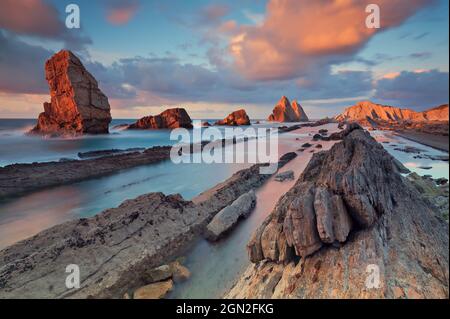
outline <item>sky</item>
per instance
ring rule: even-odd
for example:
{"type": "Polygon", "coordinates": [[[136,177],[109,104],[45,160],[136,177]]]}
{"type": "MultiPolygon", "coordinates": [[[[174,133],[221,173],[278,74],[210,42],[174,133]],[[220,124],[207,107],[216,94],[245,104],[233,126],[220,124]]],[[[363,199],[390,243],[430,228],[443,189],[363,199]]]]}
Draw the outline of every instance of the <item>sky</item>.
{"type": "Polygon", "coordinates": [[[193,118],[218,119],[239,108],[245,108],[252,119],[266,119],[281,96],[286,95],[292,100],[297,99],[311,118],[333,116],[360,100],[370,100],[377,103],[420,110],[448,103],[449,69],[449,0],[211,0],[122,0],[0,0],[0,118],[36,118],[49,98],[48,86],[45,80],[44,62],[61,49],[72,50],[99,82],[99,86],[109,98],[113,118],[138,118],[159,113],[168,107],[185,107],[193,118]],[[81,29],[68,29],[64,23],[68,14],[64,11],[69,4],[77,4],[80,9],[81,29]],[[366,25],[366,6],[373,3],[380,7],[381,29],[369,29],[366,25]]]}

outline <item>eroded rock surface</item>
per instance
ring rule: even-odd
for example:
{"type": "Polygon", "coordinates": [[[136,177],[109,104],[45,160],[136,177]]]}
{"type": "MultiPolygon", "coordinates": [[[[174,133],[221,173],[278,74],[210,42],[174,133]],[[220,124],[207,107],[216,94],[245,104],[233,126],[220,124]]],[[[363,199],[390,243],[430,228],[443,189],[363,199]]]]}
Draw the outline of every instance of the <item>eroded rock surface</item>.
{"type": "Polygon", "coordinates": [[[415,132],[429,134],[439,136],[448,136],[449,132],[448,124],[449,122],[449,108],[448,104],[439,106],[422,112],[418,112],[408,109],[403,109],[396,107],[377,104],[368,101],[364,101],[346,109],[344,112],[336,117],[337,120],[343,122],[355,122],[368,127],[372,130],[391,130],[403,132],[415,132]]]}
{"type": "Polygon", "coordinates": [[[268,121],[277,122],[305,122],[309,120],[305,112],[302,107],[297,101],[293,101],[292,105],[287,96],[283,96],[274,109],[272,113],[268,118],[268,121]]]}
{"type": "Polygon", "coordinates": [[[221,210],[218,214],[216,214],[211,222],[207,225],[205,235],[206,239],[212,241],[216,241],[222,237],[234,227],[238,223],[239,219],[248,217],[254,208],[256,204],[256,195],[253,189],[251,191],[241,196],[235,201],[230,205],[221,210]]]}
{"type": "Polygon", "coordinates": [[[254,234],[248,245],[249,256],[254,265],[250,266],[226,297],[232,298],[448,298],[448,257],[449,241],[448,224],[441,217],[436,208],[423,199],[415,187],[399,173],[398,163],[364,130],[354,128],[348,131],[342,141],[332,147],[330,151],[315,154],[294,187],[280,199],[272,213],[254,234]],[[366,285],[367,269],[375,265],[380,271],[380,285],[378,289],[370,289],[366,285]]]}
{"type": "MultiPolygon", "coordinates": [[[[0,298],[120,298],[131,291],[167,277],[172,273],[172,280],[181,280],[189,274],[179,269],[176,276],[174,269],[154,269],[173,259],[195,239],[203,233],[208,222],[221,210],[230,205],[242,195],[262,185],[271,175],[258,174],[262,165],[258,164],[236,173],[229,179],[197,197],[192,201],[186,201],[179,195],[166,196],[160,192],[144,195],[132,200],[127,200],[117,208],[109,209],[91,218],[71,221],[51,228],[0,251],[0,298]],[[79,265],[81,280],[81,288],[77,290],[66,289],[65,281],[67,276],[66,267],[72,264],[79,265]]],[[[279,167],[283,166],[296,155],[289,153],[280,158],[279,167]]]]}
{"type": "Polygon", "coordinates": [[[37,126],[30,132],[35,134],[54,135],[104,134],[109,133],[109,125],[111,121],[110,107],[107,96],[99,89],[97,81],[85,68],[81,62],[71,51],[64,50],[59,52],[46,62],[45,69],[46,76],[49,86],[51,99],[51,103],[44,103],[44,112],[39,115],[37,126]]]}
{"type": "Polygon", "coordinates": [[[156,116],[149,116],[142,118],[135,123],[129,126],[128,129],[140,129],[144,130],[159,129],[170,129],[183,128],[192,129],[192,121],[186,110],[183,108],[172,108],[174,109],[169,109],[156,116]]]}
{"type": "Polygon", "coordinates": [[[248,116],[245,110],[244,109],[240,109],[240,110],[233,112],[230,114],[223,120],[216,122],[215,125],[224,126],[246,126],[251,124],[248,116]]]}

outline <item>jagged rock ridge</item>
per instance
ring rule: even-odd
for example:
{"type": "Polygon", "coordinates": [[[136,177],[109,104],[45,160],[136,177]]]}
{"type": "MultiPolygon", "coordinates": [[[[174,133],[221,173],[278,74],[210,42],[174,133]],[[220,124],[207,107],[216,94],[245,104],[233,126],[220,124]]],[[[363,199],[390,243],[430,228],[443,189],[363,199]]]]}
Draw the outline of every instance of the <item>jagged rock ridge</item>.
{"type": "Polygon", "coordinates": [[[272,113],[268,118],[268,121],[275,122],[304,122],[309,121],[308,117],[302,107],[297,101],[293,101],[292,104],[286,96],[283,96],[274,109],[272,113]]]}
{"type": "Polygon", "coordinates": [[[436,209],[423,200],[412,184],[398,172],[403,168],[369,134],[355,125],[353,130],[348,130],[342,142],[336,145],[329,151],[315,154],[296,184],[277,204],[275,209],[255,233],[248,245],[250,260],[257,265],[250,267],[227,296],[231,298],[434,298],[448,298],[448,225],[440,216],[436,209]],[[364,284],[367,277],[366,269],[368,265],[376,265],[380,270],[380,289],[370,289],[364,284]]]}
{"type": "Polygon", "coordinates": [[[403,109],[391,106],[382,105],[370,102],[371,101],[364,101],[358,103],[355,105],[348,108],[341,114],[336,117],[337,120],[342,121],[354,121],[363,122],[368,120],[377,121],[394,122],[411,121],[415,122],[434,121],[448,121],[449,117],[448,104],[422,112],[418,112],[408,109],[403,109]]]}
{"type": "Polygon", "coordinates": [[[109,132],[109,124],[111,120],[110,107],[107,96],[99,89],[97,81],[85,68],[79,59],[70,51],[66,50],[62,50],[47,61],[45,67],[46,79],[49,85],[51,99],[50,103],[44,103],[44,112],[39,115],[37,126],[30,132],[35,134],[54,135],[103,134],[109,132]]]}

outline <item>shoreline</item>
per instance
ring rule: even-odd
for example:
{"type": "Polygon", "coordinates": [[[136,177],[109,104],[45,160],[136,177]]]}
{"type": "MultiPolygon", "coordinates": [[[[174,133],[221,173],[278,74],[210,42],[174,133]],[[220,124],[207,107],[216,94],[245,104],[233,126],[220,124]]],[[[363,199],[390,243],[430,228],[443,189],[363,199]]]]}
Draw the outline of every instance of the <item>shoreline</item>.
{"type": "Polygon", "coordinates": [[[401,137],[420,144],[430,147],[443,152],[449,153],[449,136],[437,135],[431,134],[413,131],[394,131],[394,134],[401,137]]]}
{"type": "MultiPolygon", "coordinates": [[[[259,175],[259,169],[263,164],[256,164],[251,167],[238,172],[210,192],[206,191],[207,196],[194,202],[185,200],[179,195],[165,195],[161,193],[151,193],[123,202],[120,206],[101,212],[93,217],[74,220],[52,227],[0,251],[0,298],[119,298],[130,291],[146,284],[146,274],[149,270],[173,259],[203,233],[206,225],[217,212],[229,205],[241,195],[261,186],[273,175],[259,175]],[[64,272],[55,274],[54,268],[64,269],[68,263],[78,264],[86,277],[81,288],[75,291],[67,291],[63,284],[65,276],[64,272]],[[34,265],[23,270],[24,263],[34,265]]],[[[293,158],[283,155],[278,162],[278,169],[287,164],[293,158]]]]}

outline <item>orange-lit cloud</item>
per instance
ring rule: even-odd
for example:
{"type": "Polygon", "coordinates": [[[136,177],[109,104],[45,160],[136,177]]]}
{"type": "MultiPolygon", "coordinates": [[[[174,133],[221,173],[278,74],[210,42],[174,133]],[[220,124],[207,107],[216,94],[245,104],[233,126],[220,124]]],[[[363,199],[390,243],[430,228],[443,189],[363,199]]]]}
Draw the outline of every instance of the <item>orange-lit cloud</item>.
{"type": "MultiPolygon", "coordinates": [[[[374,1],[368,0],[324,0],[308,1],[286,0],[270,0],[267,6],[265,21],[260,25],[237,28],[240,33],[232,38],[230,45],[230,51],[234,59],[236,69],[248,78],[256,80],[276,80],[296,77],[308,72],[316,64],[324,64],[331,60],[338,61],[354,54],[364,46],[378,30],[367,28],[365,22],[368,15],[365,11],[366,6],[374,1]]],[[[376,2],[381,7],[381,31],[400,24],[417,11],[421,7],[432,2],[431,0],[380,0],[376,2]]]]}
{"type": "Polygon", "coordinates": [[[107,10],[107,21],[114,25],[122,25],[126,24],[133,18],[136,13],[138,9],[138,5],[137,2],[132,2],[125,5],[124,5],[112,7],[107,10]]]}
{"type": "Polygon", "coordinates": [[[55,8],[41,0],[2,0],[0,8],[0,27],[21,34],[27,34],[48,37],[54,37],[60,35],[63,31],[64,26],[58,18],[57,12],[55,8]]]}

